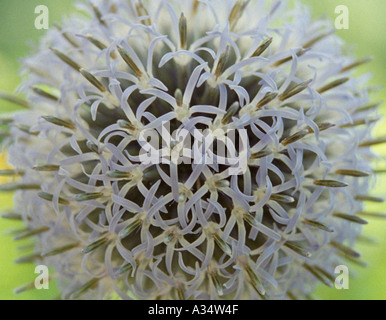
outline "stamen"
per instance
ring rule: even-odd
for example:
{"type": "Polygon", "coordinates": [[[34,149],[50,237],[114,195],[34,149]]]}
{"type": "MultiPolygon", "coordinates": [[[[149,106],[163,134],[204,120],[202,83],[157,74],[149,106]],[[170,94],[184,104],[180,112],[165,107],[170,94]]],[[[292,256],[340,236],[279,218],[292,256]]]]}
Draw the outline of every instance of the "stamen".
{"type": "Polygon", "coordinates": [[[118,237],[121,239],[123,239],[127,237],[138,228],[142,225],[142,221],[141,219],[137,219],[119,232],[118,237]]]}
{"type": "Polygon", "coordinates": [[[8,93],[2,92],[0,90],[0,99],[2,99],[20,106],[24,108],[28,109],[31,107],[29,103],[27,101],[16,96],[8,93]]]}
{"type": "MultiPolygon", "coordinates": [[[[37,195],[41,198],[48,201],[52,202],[54,197],[53,194],[52,194],[45,192],[39,192],[37,195]]],[[[69,205],[69,201],[63,198],[59,197],[58,199],[58,203],[64,205],[69,205]]]]}
{"type": "Polygon", "coordinates": [[[371,57],[367,57],[360,60],[354,62],[342,68],[340,72],[343,73],[357,67],[369,62],[373,60],[373,58],[371,57]]]}
{"type": "Polygon", "coordinates": [[[369,147],[381,144],[386,143],[386,137],[384,137],[376,139],[363,142],[360,145],[359,143],[359,147],[369,147]]]}
{"type": "Polygon", "coordinates": [[[270,200],[276,201],[279,202],[288,204],[296,202],[294,201],[296,200],[292,197],[287,195],[279,194],[272,194],[270,198],[270,200]]]}
{"type": "Polygon", "coordinates": [[[260,109],[275,99],[278,95],[279,94],[274,92],[270,92],[266,94],[262,100],[260,100],[256,106],[257,109],[260,109]]]}
{"type": "MultiPolygon", "coordinates": [[[[103,43],[95,38],[90,34],[87,34],[86,38],[95,46],[99,49],[102,50],[108,49],[107,48],[107,46],[103,43]]],[[[110,55],[110,56],[112,59],[116,59],[117,58],[117,54],[116,56],[115,52],[111,52],[110,55]]]]}
{"type": "Polygon", "coordinates": [[[99,9],[95,4],[92,4],[92,7],[95,15],[100,23],[104,25],[106,28],[107,26],[107,25],[103,19],[102,18],[102,14],[99,9]]]}
{"type": "Polygon", "coordinates": [[[75,70],[79,72],[80,72],[81,66],[66,55],[55,48],[53,48],[51,47],[50,49],[58,58],[71,67],[75,70]]]}
{"type": "Polygon", "coordinates": [[[13,169],[8,169],[4,170],[0,170],[0,176],[22,176],[26,173],[25,172],[24,170],[15,169],[17,170],[13,169]]]}
{"type": "Polygon", "coordinates": [[[349,77],[345,77],[334,81],[330,83],[329,83],[318,90],[317,90],[319,94],[325,93],[326,92],[332,89],[342,85],[350,80],[350,78],[349,77]]]}
{"type": "Polygon", "coordinates": [[[9,191],[26,190],[35,190],[40,189],[40,185],[34,184],[13,183],[12,183],[8,184],[6,184],[0,185],[0,191],[9,191]]]}
{"type": "Polygon", "coordinates": [[[83,247],[82,253],[87,254],[106,244],[109,240],[106,236],[105,238],[100,239],[87,246],[84,249],[83,247]]]}
{"type": "Polygon", "coordinates": [[[283,140],[280,142],[285,146],[286,146],[290,144],[294,143],[303,138],[309,134],[309,130],[308,129],[304,129],[283,140]]]}
{"type": "Polygon", "coordinates": [[[217,80],[219,76],[223,73],[225,67],[229,54],[230,46],[228,45],[225,50],[221,55],[220,57],[215,71],[214,74],[217,80]]]}
{"type": "Polygon", "coordinates": [[[369,224],[368,223],[366,220],[362,219],[359,217],[352,215],[341,213],[334,213],[333,216],[351,222],[363,225],[369,224]]]}
{"type": "Polygon", "coordinates": [[[366,177],[370,176],[370,173],[365,172],[357,170],[347,170],[341,169],[336,171],[336,174],[341,175],[349,176],[354,177],[366,177]]]}
{"type": "Polygon", "coordinates": [[[363,195],[359,195],[355,197],[355,200],[360,201],[366,201],[371,202],[382,203],[386,200],[383,198],[378,197],[363,195]]]}
{"type": "Polygon", "coordinates": [[[293,88],[286,91],[282,94],[279,96],[279,100],[282,101],[284,101],[303,91],[308,88],[309,84],[313,81],[312,80],[311,78],[310,80],[303,82],[297,85],[293,88]]]}
{"type": "Polygon", "coordinates": [[[214,233],[213,236],[214,240],[221,250],[229,256],[233,255],[232,254],[232,251],[228,244],[216,233],[214,233]]]}
{"type": "Polygon", "coordinates": [[[74,200],[80,202],[92,200],[98,199],[104,196],[105,195],[101,192],[96,192],[94,193],[85,193],[79,194],[74,197],[74,200]]]}
{"type": "Polygon", "coordinates": [[[341,188],[349,186],[345,183],[339,181],[333,180],[316,180],[315,179],[314,184],[318,186],[323,186],[333,188],[341,188]]]}
{"type": "Polygon", "coordinates": [[[48,122],[49,122],[55,125],[65,127],[72,130],[76,129],[76,127],[71,121],[67,120],[63,120],[56,117],[50,116],[43,116],[42,118],[48,122]]]}
{"type": "Polygon", "coordinates": [[[267,148],[259,152],[255,153],[251,155],[251,159],[258,159],[268,156],[272,154],[272,150],[267,148]]]}
{"type": "Polygon", "coordinates": [[[328,273],[324,272],[320,272],[321,269],[319,268],[317,269],[316,267],[308,265],[309,264],[303,264],[303,267],[313,275],[324,284],[332,289],[334,281],[333,283],[326,275],[328,273]]]}
{"type": "Polygon", "coordinates": [[[270,46],[273,40],[273,38],[271,37],[263,41],[260,45],[251,56],[252,57],[257,57],[264,53],[266,49],[270,46]]]}
{"type": "Polygon", "coordinates": [[[61,166],[57,165],[43,164],[45,165],[37,165],[33,167],[34,170],[44,172],[55,172],[59,170],[61,166]]]}
{"type": "Polygon", "coordinates": [[[84,77],[87,80],[100,91],[102,92],[106,92],[107,90],[107,89],[97,78],[87,71],[81,67],[80,72],[84,77]]]}
{"type": "Polygon", "coordinates": [[[237,101],[233,103],[227,111],[227,112],[224,116],[221,122],[225,125],[226,124],[230,121],[233,116],[235,116],[238,111],[240,107],[239,101],[238,103],[237,101]]]}
{"type": "Polygon", "coordinates": [[[318,42],[327,37],[333,34],[334,32],[334,30],[330,30],[332,31],[325,32],[318,36],[310,40],[303,45],[303,48],[309,48],[311,47],[318,42]]]}
{"type": "Polygon", "coordinates": [[[187,47],[187,20],[183,13],[181,13],[181,16],[179,20],[179,25],[180,43],[181,49],[186,49],[187,47]]]}
{"type": "Polygon", "coordinates": [[[129,66],[139,79],[140,78],[141,78],[143,74],[142,72],[131,58],[124,48],[120,45],[118,45],[117,48],[119,53],[128,66],[129,66]]]}
{"type": "Polygon", "coordinates": [[[74,244],[70,244],[54,249],[50,250],[46,252],[41,255],[43,257],[49,257],[57,255],[71,250],[78,247],[80,245],[77,243],[72,243],[74,244]]]}
{"type": "MultiPolygon", "coordinates": [[[[139,17],[148,16],[150,15],[144,6],[141,0],[139,0],[136,4],[137,13],[139,17]]],[[[151,25],[151,19],[149,18],[142,20],[142,24],[149,26],[151,25]]]]}
{"type": "Polygon", "coordinates": [[[359,258],[361,255],[361,254],[354,250],[346,246],[341,244],[334,241],[331,241],[330,244],[337,249],[342,253],[351,257],[355,258],[359,258]]]}
{"type": "Polygon", "coordinates": [[[334,232],[334,229],[331,228],[325,224],[314,220],[306,219],[302,222],[305,224],[318,229],[331,233],[334,232]]]}
{"type": "Polygon", "coordinates": [[[33,87],[32,88],[33,92],[40,96],[56,102],[59,98],[56,96],[42,89],[35,86],[33,87]]]}
{"type": "Polygon", "coordinates": [[[69,294],[69,298],[73,299],[77,299],[84,294],[89,290],[96,286],[97,284],[101,279],[99,278],[93,278],[93,279],[89,281],[83,285],[79,288],[75,290],[69,294]]]}
{"type": "Polygon", "coordinates": [[[28,238],[41,234],[50,230],[50,228],[46,227],[40,227],[42,228],[34,229],[26,229],[22,231],[16,236],[15,235],[14,240],[20,240],[28,238]]]}
{"type": "Polygon", "coordinates": [[[287,241],[283,244],[287,247],[293,251],[304,257],[309,258],[313,255],[309,252],[309,251],[297,244],[291,241],[287,241]]]}

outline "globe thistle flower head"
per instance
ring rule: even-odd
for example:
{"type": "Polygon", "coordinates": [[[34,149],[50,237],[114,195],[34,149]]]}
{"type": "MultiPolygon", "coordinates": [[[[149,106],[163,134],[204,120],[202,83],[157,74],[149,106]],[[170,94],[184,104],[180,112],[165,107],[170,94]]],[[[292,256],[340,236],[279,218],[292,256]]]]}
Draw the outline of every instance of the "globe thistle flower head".
{"type": "Polygon", "coordinates": [[[109,298],[116,294],[125,299],[268,299],[301,298],[312,292],[318,281],[332,287],[334,269],[344,258],[357,261],[359,254],[352,248],[366,221],[357,214],[363,211],[363,202],[374,198],[369,196],[372,154],[369,147],[383,141],[373,139],[371,133],[377,119],[372,115],[376,106],[370,103],[366,76],[352,77],[352,70],[368,60],[357,61],[344,55],[343,45],[327,21],[311,21],[307,8],[301,6],[288,10],[282,1],[186,0],[129,1],[113,0],[78,4],[84,15],[72,17],[60,27],[50,30],[34,55],[24,61],[25,80],[22,85],[27,101],[17,101],[28,110],[15,114],[9,122],[9,131],[5,144],[20,181],[1,188],[15,191],[15,209],[28,226],[16,238],[35,237],[36,250],[32,259],[54,267],[64,298],[109,298]]]}

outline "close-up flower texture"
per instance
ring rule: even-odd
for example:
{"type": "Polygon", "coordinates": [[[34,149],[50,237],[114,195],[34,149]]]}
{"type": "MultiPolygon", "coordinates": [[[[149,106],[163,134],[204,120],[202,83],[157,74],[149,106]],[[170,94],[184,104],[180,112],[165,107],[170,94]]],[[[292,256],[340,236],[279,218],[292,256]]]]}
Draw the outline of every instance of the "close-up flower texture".
{"type": "Polygon", "coordinates": [[[0,186],[1,191],[14,191],[14,209],[4,214],[5,218],[23,220],[25,228],[15,231],[15,239],[31,239],[35,252],[19,259],[52,267],[50,277],[57,282],[63,299],[274,299],[308,299],[320,282],[332,288],[335,280],[334,268],[349,261],[361,264],[360,254],[354,247],[366,221],[364,202],[383,201],[371,195],[374,174],[373,161],[377,156],[370,147],[386,142],[374,136],[372,131],[379,117],[367,78],[353,73],[370,59],[348,55],[344,42],[336,35],[332,20],[312,20],[307,5],[286,6],[286,1],[256,0],[100,0],[77,3],[78,13],[47,31],[33,54],[23,60],[23,81],[19,90],[26,99],[3,93],[0,97],[24,108],[2,119],[1,142],[12,168],[0,171],[2,175],[14,176],[13,181],[0,186]],[[222,147],[246,161],[242,170],[236,171],[234,163],[216,153],[222,147]],[[151,161],[144,161],[143,151],[149,149],[146,138],[148,132],[160,136],[159,147],[152,145],[151,161]],[[236,142],[229,146],[227,132],[235,132],[236,142]],[[209,146],[205,144],[204,132],[212,132],[209,146]],[[162,161],[155,161],[154,151],[162,156],[162,161]]]}

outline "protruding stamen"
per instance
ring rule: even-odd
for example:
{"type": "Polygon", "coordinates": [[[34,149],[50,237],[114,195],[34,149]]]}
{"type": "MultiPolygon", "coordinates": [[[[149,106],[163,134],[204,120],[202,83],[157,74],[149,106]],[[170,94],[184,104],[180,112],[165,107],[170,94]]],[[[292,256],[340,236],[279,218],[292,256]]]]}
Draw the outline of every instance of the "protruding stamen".
{"type": "Polygon", "coordinates": [[[122,58],[126,63],[132,70],[136,75],[139,78],[141,78],[143,74],[143,73],[131,58],[124,48],[120,45],[117,46],[118,51],[122,58]]]}
{"type": "MultiPolygon", "coordinates": [[[[48,201],[52,202],[54,198],[53,194],[52,194],[45,192],[39,192],[38,195],[41,198],[48,201]]],[[[64,205],[69,205],[69,201],[60,197],[58,199],[58,203],[64,205]]]]}
{"type": "Polygon", "coordinates": [[[336,174],[341,175],[349,176],[354,177],[366,177],[370,176],[370,173],[365,172],[357,170],[347,170],[341,169],[336,171],[336,174]]]}
{"type": "Polygon", "coordinates": [[[20,106],[24,108],[28,109],[31,107],[29,103],[27,101],[16,96],[8,93],[2,92],[0,90],[0,99],[2,99],[20,106]]]}
{"type": "Polygon", "coordinates": [[[20,264],[26,263],[30,263],[34,262],[38,260],[41,260],[42,258],[41,254],[37,253],[35,253],[25,256],[19,258],[14,261],[15,263],[20,264]]]}
{"type": "Polygon", "coordinates": [[[106,175],[111,178],[118,179],[130,179],[132,176],[131,172],[125,172],[119,171],[113,170],[115,171],[108,171],[106,175]]]}
{"type": "Polygon", "coordinates": [[[95,15],[100,23],[104,25],[106,28],[107,26],[105,22],[102,18],[102,14],[99,9],[94,3],[92,6],[92,7],[95,15]]]}
{"type": "Polygon", "coordinates": [[[360,60],[354,62],[342,68],[340,72],[343,73],[357,67],[369,62],[373,60],[373,58],[371,57],[367,57],[360,60]]]}
{"type": "Polygon", "coordinates": [[[263,41],[260,45],[251,56],[251,57],[255,57],[259,56],[264,53],[266,49],[270,46],[273,40],[273,38],[271,37],[263,41]]]}
{"type": "Polygon", "coordinates": [[[15,235],[14,240],[20,240],[35,236],[41,234],[50,230],[50,228],[46,227],[40,227],[42,228],[34,229],[28,229],[24,230],[16,236],[15,235]]]}
{"type": "Polygon", "coordinates": [[[266,293],[265,289],[255,273],[249,265],[247,265],[249,264],[245,265],[245,270],[247,273],[251,282],[251,284],[256,291],[261,295],[264,296],[266,293]]]}
{"type": "Polygon", "coordinates": [[[313,255],[309,252],[309,251],[297,244],[291,241],[287,241],[283,244],[287,247],[298,254],[304,257],[309,258],[313,255]]]}
{"type": "Polygon", "coordinates": [[[187,47],[187,20],[183,13],[181,13],[181,16],[179,20],[179,25],[180,43],[181,49],[186,49],[187,47]]]}
{"type": "MultiPolygon", "coordinates": [[[[292,60],[292,55],[288,57],[280,60],[274,63],[275,68],[276,67],[280,66],[280,65],[292,60]]],[[[304,49],[303,47],[296,52],[297,57],[301,57],[303,55],[310,50],[309,49],[309,48],[304,49]]]]}
{"type": "Polygon", "coordinates": [[[254,153],[251,155],[251,159],[258,159],[268,156],[272,154],[272,150],[271,150],[268,148],[265,149],[256,153],[254,153]]]}
{"type": "Polygon", "coordinates": [[[338,79],[330,83],[329,83],[318,90],[318,93],[321,94],[326,92],[332,89],[342,85],[350,80],[350,78],[348,77],[343,77],[345,78],[338,79]]]}
{"type": "Polygon", "coordinates": [[[266,94],[263,99],[258,102],[256,106],[257,109],[260,109],[275,99],[278,95],[279,94],[274,92],[270,92],[266,94]]]}
{"type": "Polygon", "coordinates": [[[228,45],[225,50],[221,55],[218,61],[218,63],[215,70],[214,74],[217,80],[222,73],[223,73],[229,54],[230,46],[228,45]]]}
{"type": "Polygon", "coordinates": [[[337,249],[342,253],[351,257],[355,258],[359,258],[361,255],[361,254],[354,250],[346,246],[341,244],[334,241],[331,241],[330,244],[337,249]]]}
{"type": "Polygon", "coordinates": [[[33,87],[32,88],[33,92],[40,96],[45,98],[57,102],[59,98],[56,96],[42,89],[35,86],[33,87]]]}
{"type": "MultiPolygon", "coordinates": [[[[90,34],[87,34],[86,38],[96,47],[101,50],[103,50],[107,49],[107,46],[103,43],[94,37],[90,34]]],[[[116,59],[117,57],[116,53],[111,51],[110,56],[112,59],[116,59]]]]}
{"type": "Polygon", "coordinates": [[[59,170],[60,168],[60,166],[58,165],[45,164],[43,165],[37,165],[33,167],[34,170],[44,172],[55,172],[59,170]]]}
{"type": "Polygon", "coordinates": [[[355,197],[355,200],[360,201],[366,201],[371,202],[382,203],[386,200],[383,198],[378,197],[363,195],[359,195],[355,197]]]}
{"type": "Polygon", "coordinates": [[[329,287],[332,288],[334,282],[330,280],[330,277],[327,277],[327,272],[321,272],[321,269],[313,266],[311,266],[305,263],[304,265],[303,263],[303,267],[313,275],[324,284],[329,287]]]}
{"type": "Polygon", "coordinates": [[[110,240],[106,237],[101,239],[100,239],[92,243],[84,248],[83,247],[82,253],[87,254],[93,251],[94,251],[107,243],[110,240]]]}
{"type": "Polygon", "coordinates": [[[308,129],[304,129],[294,134],[289,137],[286,138],[280,143],[286,146],[290,144],[294,143],[303,138],[309,134],[309,130],[308,129]]]}
{"type": "Polygon", "coordinates": [[[74,200],[80,202],[92,200],[98,199],[104,196],[105,195],[101,192],[96,192],[94,193],[85,193],[79,194],[74,197],[74,200]]]}
{"type": "Polygon", "coordinates": [[[22,215],[18,213],[12,212],[8,212],[3,214],[0,216],[4,219],[11,220],[22,220],[22,215]]]}
{"type": "Polygon", "coordinates": [[[335,231],[334,230],[325,224],[314,220],[306,219],[302,222],[305,224],[318,229],[331,233],[335,231]]]}
{"type": "Polygon", "coordinates": [[[142,225],[142,221],[141,219],[137,219],[119,232],[118,237],[121,239],[123,239],[127,237],[138,228],[142,225]]]}
{"type": "Polygon", "coordinates": [[[377,118],[363,119],[361,119],[353,121],[353,123],[349,123],[339,126],[342,128],[349,128],[357,126],[371,124],[376,122],[380,120],[380,119],[378,116],[377,118]]]}
{"type": "Polygon", "coordinates": [[[67,120],[63,120],[53,116],[43,116],[42,118],[48,122],[49,122],[55,125],[68,128],[69,129],[74,130],[76,127],[71,121],[67,120]]]}
{"type": "Polygon", "coordinates": [[[386,214],[384,213],[368,212],[360,211],[362,212],[358,212],[357,215],[363,216],[371,218],[373,218],[386,219],[386,214]]]}
{"type": "Polygon", "coordinates": [[[181,90],[182,89],[177,88],[174,94],[174,96],[176,100],[178,106],[181,107],[183,104],[183,94],[181,90]]]}
{"type": "Polygon", "coordinates": [[[297,94],[301,93],[303,91],[308,88],[309,84],[313,81],[312,80],[311,78],[310,80],[303,82],[297,85],[293,88],[286,91],[284,93],[279,96],[279,100],[282,101],[284,101],[292,97],[297,94]]]}
{"type": "Polygon", "coordinates": [[[209,275],[210,278],[213,284],[216,289],[217,293],[219,296],[223,296],[224,292],[223,291],[223,286],[217,276],[214,272],[210,272],[209,275]]]}
{"type": "Polygon", "coordinates": [[[119,268],[117,272],[117,276],[120,276],[129,272],[129,274],[132,272],[133,268],[131,264],[129,263],[125,265],[124,265],[119,268]]]}
{"type": "Polygon", "coordinates": [[[16,127],[16,128],[25,133],[33,136],[37,136],[39,133],[38,131],[34,131],[32,132],[30,127],[26,125],[20,124],[18,124],[14,126],[16,127]]]}
{"type": "Polygon", "coordinates": [[[296,202],[294,201],[296,200],[292,197],[287,195],[279,194],[272,194],[270,198],[270,200],[276,201],[279,202],[288,204],[296,202]]]}
{"type": "MultiPolygon", "coordinates": [[[[139,0],[136,4],[137,13],[139,17],[148,16],[150,15],[144,6],[141,0],[139,0]]],[[[142,24],[149,26],[151,25],[151,19],[149,18],[145,18],[147,19],[142,20],[142,24]]]]}
{"type": "Polygon", "coordinates": [[[229,20],[230,29],[232,32],[236,26],[244,11],[250,0],[237,0],[235,4],[230,13],[228,20],[229,20]]]}
{"type": "Polygon", "coordinates": [[[240,107],[239,101],[238,103],[237,101],[233,103],[227,111],[227,112],[222,119],[222,124],[227,124],[231,119],[238,111],[240,107]]]}
{"type": "Polygon", "coordinates": [[[333,180],[316,180],[315,179],[314,184],[318,186],[323,186],[333,188],[341,188],[349,186],[345,183],[339,181],[333,180]]]}
{"type": "Polygon", "coordinates": [[[377,109],[382,103],[382,101],[379,101],[379,102],[368,104],[359,108],[356,110],[355,111],[356,113],[360,112],[367,111],[374,109],[377,109]]]}
{"type": "Polygon", "coordinates": [[[213,237],[216,243],[223,252],[230,256],[232,255],[232,251],[228,244],[216,233],[215,234],[214,232],[213,237]]]}
{"type": "Polygon", "coordinates": [[[61,247],[50,250],[46,252],[41,255],[43,257],[48,257],[57,255],[71,250],[78,247],[80,245],[77,243],[72,243],[74,244],[69,244],[61,247]]]}
{"type": "Polygon", "coordinates": [[[369,147],[381,144],[386,143],[386,137],[382,137],[384,138],[380,138],[376,139],[363,142],[359,144],[359,147],[369,147]]]}
{"type": "Polygon", "coordinates": [[[303,48],[309,48],[311,47],[318,42],[325,38],[334,33],[334,32],[332,29],[331,31],[325,32],[314,38],[310,40],[303,45],[303,48]]]}
{"type": "Polygon", "coordinates": [[[101,279],[99,278],[93,278],[93,279],[89,281],[83,285],[79,288],[75,290],[71,293],[69,294],[69,298],[73,299],[77,299],[89,290],[96,286],[97,284],[101,279]]]}
{"type": "Polygon", "coordinates": [[[0,185],[0,191],[9,191],[26,190],[35,190],[40,189],[40,185],[34,184],[13,183],[12,183],[8,184],[6,184],[0,185]]]}
{"type": "Polygon", "coordinates": [[[333,216],[347,221],[363,225],[369,224],[368,223],[366,220],[362,219],[359,217],[352,215],[341,213],[334,213],[333,216]]]}
{"type": "Polygon", "coordinates": [[[25,172],[24,170],[14,169],[8,169],[4,170],[0,170],[0,176],[22,176],[26,173],[25,172]]]}
{"type": "Polygon", "coordinates": [[[75,48],[79,48],[79,44],[75,40],[68,32],[64,32],[62,28],[59,24],[55,23],[54,24],[54,25],[58,31],[62,34],[63,38],[65,38],[67,42],[75,48]]]}
{"type": "Polygon", "coordinates": [[[106,92],[107,90],[106,88],[97,78],[87,71],[81,67],[80,72],[84,77],[87,80],[95,87],[100,91],[102,92],[106,92]]]}
{"type": "Polygon", "coordinates": [[[58,58],[71,67],[75,70],[79,72],[80,72],[81,66],[66,55],[60,51],[55,48],[50,48],[50,49],[58,58]]]}
{"type": "Polygon", "coordinates": [[[90,141],[87,141],[86,144],[89,149],[90,150],[98,154],[99,154],[99,147],[94,143],[90,141]]]}

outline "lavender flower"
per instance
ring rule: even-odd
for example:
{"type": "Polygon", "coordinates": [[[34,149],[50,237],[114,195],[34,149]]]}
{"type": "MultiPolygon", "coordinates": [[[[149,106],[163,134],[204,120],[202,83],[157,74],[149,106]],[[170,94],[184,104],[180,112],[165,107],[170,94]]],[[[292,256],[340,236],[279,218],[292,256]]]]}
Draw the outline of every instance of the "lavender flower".
{"type": "Polygon", "coordinates": [[[203,0],[168,0],[136,1],[112,0],[78,5],[85,15],[71,17],[63,26],[48,32],[34,55],[24,61],[25,80],[21,86],[27,101],[5,96],[28,109],[9,118],[5,143],[14,169],[6,174],[22,176],[18,182],[2,186],[1,190],[16,190],[14,218],[24,219],[26,227],[16,238],[35,237],[36,252],[28,259],[53,266],[64,298],[109,298],[117,296],[126,299],[275,299],[308,297],[318,281],[332,287],[334,268],[346,259],[358,261],[359,254],[352,249],[365,221],[357,215],[363,211],[363,202],[376,199],[369,196],[372,154],[369,147],[384,140],[373,140],[371,133],[377,119],[372,115],[377,105],[369,103],[368,76],[352,77],[351,71],[368,59],[356,61],[342,53],[342,44],[328,21],[312,22],[306,7],[286,8],[281,1],[203,0]],[[219,147],[228,140],[224,133],[231,131],[244,132],[243,151],[234,150],[233,155],[246,155],[246,165],[239,174],[231,174],[232,166],[209,147],[200,156],[216,160],[193,162],[193,151],[201,150],[200,137],[193,133],[205,130],[212,132],[211,146],[219,147]],[[165,147],[150,146],[164,161],[142,161],[141,152],[147,145],[145,135],[150,132],[167,141],[165,147]],[[186,140],[163,134],[165,125],[173,131],[184,129],[186,140]]]}

